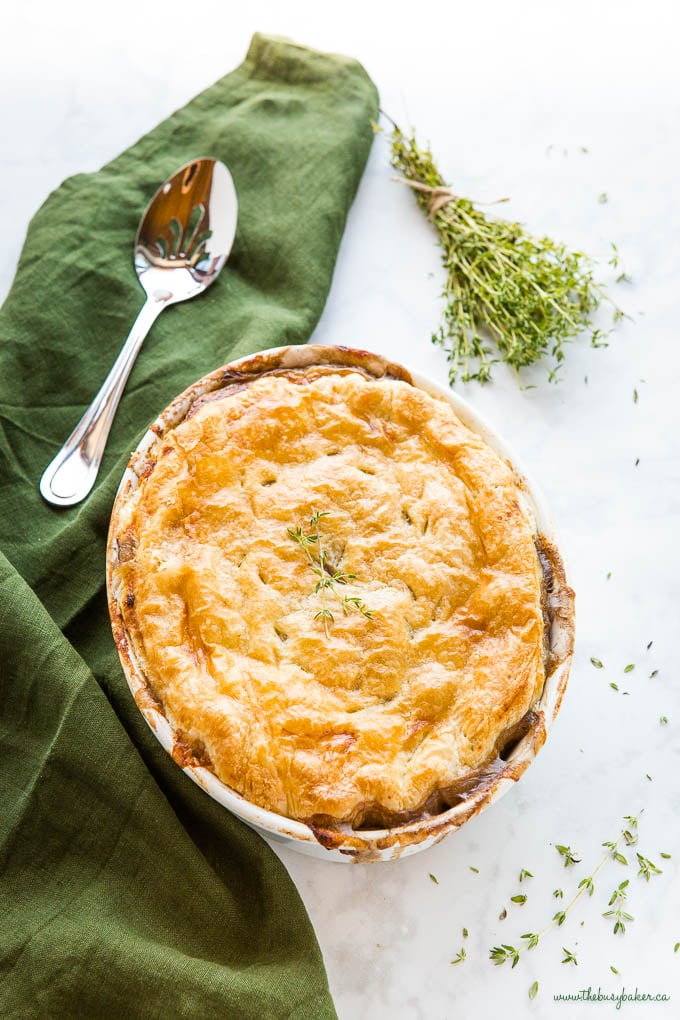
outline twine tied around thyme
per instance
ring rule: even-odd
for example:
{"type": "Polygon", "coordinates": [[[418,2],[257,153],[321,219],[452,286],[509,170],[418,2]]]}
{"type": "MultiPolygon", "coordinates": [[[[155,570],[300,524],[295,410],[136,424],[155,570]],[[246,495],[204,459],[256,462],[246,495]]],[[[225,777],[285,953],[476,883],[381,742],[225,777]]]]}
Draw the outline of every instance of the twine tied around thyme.
{"type": "MultiPolygon", "coordinates": [[[[428,219],[433,220],[435,215],[438,211],[451,203],[463,200],[463,196],[458,195],[446,186],[431,186],[421,182],[398,176],[391,176],[393,181],[404,184],[414,190],[422,193],[426,196],[424,200],[427,207],[428,219]]],[[[492,205],[504,203],[510,201],[509,196],[494,200],[485,202],[477,200],[471,200],[477,205],[492,205]]]]}

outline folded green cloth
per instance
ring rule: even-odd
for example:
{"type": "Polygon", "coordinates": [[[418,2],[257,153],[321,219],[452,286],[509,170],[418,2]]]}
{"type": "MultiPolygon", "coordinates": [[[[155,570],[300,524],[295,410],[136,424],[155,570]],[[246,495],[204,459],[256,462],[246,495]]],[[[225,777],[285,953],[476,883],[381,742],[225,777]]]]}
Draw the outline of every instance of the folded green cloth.
{"type": "Polygon", "coordinates": [[[242,66],[203,93],[98,173],[70,178],[47,200],[30,225],[16,278],[0,316],[0,940],[0,1017],[119,1017],[322,1018],[334,1015],[319,948],[299,897],[280,862],[261,839],[193,785],[155,741],[128,694],[111,637],[104,588],[104,548],[111,504],[128,455],[155,414],[193,380],[231,359],[265,347],[307,341],[323,308],[347,214],[370,149],[378,94],[358,63],[257,35],[242,66]],[[205,295],[163,313],[140,352],[117,414],[96,488],[86,503],[59,511],[41,502],[37,480],[102,382],[144,298],[132,266],[132,244],[140,215],[157,186],[181,165],[202,154],[221,158],[231,169],[239,199],[239,224],[233,252],[219,279],[205,295]]]}

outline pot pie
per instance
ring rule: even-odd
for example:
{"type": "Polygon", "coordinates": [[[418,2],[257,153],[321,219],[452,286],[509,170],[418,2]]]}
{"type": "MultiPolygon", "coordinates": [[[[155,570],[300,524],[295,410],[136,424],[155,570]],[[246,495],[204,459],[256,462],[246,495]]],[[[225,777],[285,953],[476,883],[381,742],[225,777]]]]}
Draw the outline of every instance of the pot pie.
{"type": "Polygon", "coordinates": [[[180,421],[157,437],[137,484],[116,507],[110,584],[128,645],[152,695],[190,756],[253,804],[307,824],[356,829],[394,826],[444,809],[477,787],[530,725],[547,675],[545,586],[533,520],[511,468],[477,435],[461,423],[448,402],[388,373],[377,379],[360,367],[326,364],[228,377],[221,386],[190,401],[180,421]]]}

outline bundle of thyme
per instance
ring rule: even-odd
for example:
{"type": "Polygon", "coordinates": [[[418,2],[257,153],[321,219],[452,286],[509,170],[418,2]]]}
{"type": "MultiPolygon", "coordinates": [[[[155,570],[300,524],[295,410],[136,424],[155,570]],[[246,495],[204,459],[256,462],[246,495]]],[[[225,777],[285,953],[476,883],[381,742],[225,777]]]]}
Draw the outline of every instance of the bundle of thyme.
{"type": "MultiPolygon", "coordinates": [[[[431,339],[447,351],[450,380],[487,382],[491,377],[492,365],[502,360],[517,371],[552,356],[553,364],[548,376],[554,381],[563,358],[565,342],[587,330],[594,346],[606,346],[602,330],[591,326],[591,318],[604,296],[603,288],[594,280],[592,262],[588,257],[546,237],[538,238],[527,233],[521,224],[486,216],[470,200],[454,195],[445,183],[430,152],[419,147],[414,136],[407,138],[395,124],[391,139],[392,164],[415,193],[418,202],[437,228],[446,273],[445,304],[441,325],[431,339]]],[[[615,319],[623,314],[616,308],[615,319]]]]}

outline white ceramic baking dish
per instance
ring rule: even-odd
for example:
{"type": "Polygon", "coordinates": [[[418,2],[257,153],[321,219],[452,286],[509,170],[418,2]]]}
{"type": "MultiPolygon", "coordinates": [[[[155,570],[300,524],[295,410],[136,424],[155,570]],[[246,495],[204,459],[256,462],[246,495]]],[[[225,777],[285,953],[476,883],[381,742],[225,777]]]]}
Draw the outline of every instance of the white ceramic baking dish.
{"type": "Polygon", "coordinates": [[[205,376],[179,395],[149,428],[136,449],[125,472],[113,507],[107,552],[107,586],[113,631],[125,676],[137,706],[160,743],[192,780],[223,806],[272,841],[284,844],[302,853],[333,861],[387,861],[426,849],[468,821],[514,786],[539,751],[557,714],[567,683],[573,649],[574,627],[574,597],[566,579],[563,562],[556,545],[551,518],[540,492],[519,468],[518,460],[499,435],[458,395],[409,370],[369,352],[348,348],[307,345],[272,349],[232,363],[205,376]],[[119,515],[125,502],[154,458],[154,449],[165,433],[181,422],[196,398],[238,381],[248,381],[265,372],[309,367],[318,364],[356,367],[376,377],[395,376],[449,402],[460,419],[487,442],[512,469],[535,524],[536,543],[545,578],[545,612],[548,643],[546,681],[536,710],[530,714],[524,732],[495,765],[453,806],[439,814],[425,816],[390,829],[370,830],[334,829],[320,830],[256,806],[223,783],[185,748],[151,692],[127,634],[111,577],[119,555],[116,537],[119,515]]]}

